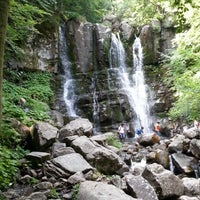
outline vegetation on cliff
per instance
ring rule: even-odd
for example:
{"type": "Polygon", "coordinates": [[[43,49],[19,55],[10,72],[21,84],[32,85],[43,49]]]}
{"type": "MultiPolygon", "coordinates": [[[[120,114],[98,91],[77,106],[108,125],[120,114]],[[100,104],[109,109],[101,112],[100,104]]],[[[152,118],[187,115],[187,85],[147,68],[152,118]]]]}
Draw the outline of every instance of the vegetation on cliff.
{"type": "Polygon", "coordinates": [[[200,49],[199,40],[200,36],[199,27],[200,23],[199,20],[200,18],[199,7],[192,8],[191,6],[188,6],[188,10],[184,14],[186,20],[185,24],[188,28],[184,32],[177,34],[174,40],[174,49],[171,53],[166,59],[164,64],[167,69],[167,75],[164,80],[173,87],[171,88],[176,90],[178,99],[170,110],[169,114],[174,120],[180,119],[187,122],[196,119],[200,119],[200,84],[200,49]]]}

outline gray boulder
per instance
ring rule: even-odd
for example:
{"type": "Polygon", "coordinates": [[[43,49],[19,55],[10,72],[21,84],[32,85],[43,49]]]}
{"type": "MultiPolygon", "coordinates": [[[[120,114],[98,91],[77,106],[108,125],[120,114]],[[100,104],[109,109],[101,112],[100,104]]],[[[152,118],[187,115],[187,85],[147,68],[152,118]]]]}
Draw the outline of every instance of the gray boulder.
{"type": "Polygon", "coordinates": [[[191,152],[196,158],[200,159],[200,139],[192,139],[190,143],[190,148],[189,148],[191,152]]]}
{"type": "Polygon", "coordinates": [[[178,200],[199,200],[200,199],[199,196],[193,197],[184,195],[180,197],[179,196],[178,200]]]}
{"type": "Polygon", "coordinates": [[[184,189],[184,194],[190,196],[200,195],[200,179],[198,178],[199,179],[193,178],[185,177],[181,180],[183,181],[184,189]]]}
{"type": "Polygon", "coordinates": [[[94,167],[98,169],[100,171],[106,174],[108,174],[117,173],[118,171],[122,172],[124,170],[121,170],[121,169],[125,163],[122,160],[116,153],[100,145],[94,141],[90,139],[85,136],[81,136],[72,142],[72,146],[75,150],[77,152],[84,156],[87,161],[94,167]]]}
{"type": "Polygon", "coordinates": [[[59,134],[59,140],[62,142],[64,142],[67,137],[76,135],[83,136],[81,135],[91,136],[92,134],[93,126],[91,122],[87,119],[83,118],[79,118],[74,120],[73,120],[65,126],[64,127],[60,129],[59,134]]]}
{"type": "Polygon", "coordinates": [[[197,160],[194,157],[188,156],[184,154],[180,153],[175,153],[171,155],[172,161],[174,165],[175,169],[174,169],[175,171],[180,173],[187,174],[188,176],[192,175],[194,176],[195,174],[194,169],[193,167],[196,162],[197,164],[197,160]]]}
{"type": "Polygon", "coordinates": [[[169,144],[168,148],[170,153],[181,152],[183,151],[183,142],[185,138],[185,136],[183,135],[176,135],[173,139],[173,141],[169,144]]]}
{"type": "Polygon", "coordinates": [[[86,181],[81,183],[79,189],[78,193],[77,200],[132,200],[136,199],[128,195],[122,190],[113,185],[108,184],[100,182],[86,181]]]}
{"type": "Polygon", "coordinates": [[[58,166],[59,166],[68,172],[70,172],[70,174],[75,174],[73,173],[87,171],[91,169],[92,169],[92,167],[80,154],[76,153],[72,153],[70,154],[69,154],[57,157],[52,160],[52,162],[58,166]]]}
{"type": "Polygon", "coordinates": [[[50,154],[45,152],[32,152],[28,154],[27,154],[26,158],[30,161],[31,161],[32,165],[35,166],[41,165],[45,163],[46,161],[50,160],[50,154]]]}
{"type": "Polygon", "coordinates": [[[42,151],[46,150],[45,151],[56,141],[58,133],[58,129],[50,124],[45,122],[39,122],[35,124],[34,124],[32,128],[32,135],[31,142],[30,144],[33,150],[38,150],[42,151]]]}
{"type": "Polygon", "coordinates": [[[156,193],[153,187],[150,185],[148,181],[143,178],[142,176],[138,176],[128,175],[124,177],[128,186],[128,190],[131,195],[131,196],[142,199],[143,200],[158,200],[158,198],[156,193]]]}
{"type": "Polygon", "coordinates": [[[156,163],[148,165],[147,165],[142,175],[154,188],[156,192],[158,195],[159,199],[171,198],[175,198],[180,196],[183,195],[184,189],[184,187],[182,181],[170,171],[165,169],[164,168],[164,167],[156,163]]]}
{"type": "Polygon", "coordinates": [[[87,172],[94,169],[92,167],[80,154],[76,153],[71,153],[69,154],[68,154],[61,156],[55,158],[50,161],[46,162],[44,167],[45,173],[45,174],[50,175],[56,178],[68,178],[72,175],[78,172],[88,173],[87,172]]]}

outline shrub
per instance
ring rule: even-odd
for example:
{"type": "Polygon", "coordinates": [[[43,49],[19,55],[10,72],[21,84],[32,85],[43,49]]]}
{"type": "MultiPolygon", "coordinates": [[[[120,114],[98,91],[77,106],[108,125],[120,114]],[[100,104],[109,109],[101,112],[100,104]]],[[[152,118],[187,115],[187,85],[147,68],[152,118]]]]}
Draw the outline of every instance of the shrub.
{"type": "Polygon", "coordinates": [[[109,136],[107,139],[107,141],[108,145],[109,145],[113,146],[117,148],[121,148],[122,144],[120,142],[117,138],[113,136],[109,136]]]}
{"type": "Polygon", "coordinates": [[[15,181],[18,170],[18,166],[19,164],[18,160],[22,158],[27,152],[25,151],[21,148],[19,146],[13,150],[11,150],[4,146],[0,145],[0,190],[3,190],[7,188],[15,181]]]}
{"type": "Polygon", "coordinates": [[[80,184],[75,184],[73,187],[73,189],[72,200],[77,200],[77,195],[79,190],[80,184]]]}

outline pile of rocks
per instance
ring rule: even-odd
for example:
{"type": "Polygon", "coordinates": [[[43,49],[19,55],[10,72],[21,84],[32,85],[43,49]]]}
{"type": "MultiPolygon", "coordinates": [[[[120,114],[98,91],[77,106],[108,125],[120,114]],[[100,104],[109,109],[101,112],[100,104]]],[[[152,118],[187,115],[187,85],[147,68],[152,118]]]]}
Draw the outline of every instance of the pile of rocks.
{"type": "Polygon", "coordinates": [[[198,177],[198,160],[200,156],[200,141],[197,134],[192,138],[182,134],[178,134],[174,137],[160,140],[160,138],[154,134],[145,134],[138,138],[124,143],[121,150],[107,144],[108,137],[116,137],[116,134],[111,132],[98,135],[92,137],[92,123],[86,119],[78,118],[59,129],[45,122],[39,122],[34,125],[31,132],[27,140],[27,145],[32,150],[25,159],[21,161],[21,168],[15,184],[7,191],[2,194],[8,199],[29,200],[64,199],[68,200],[72,199],[83,200],[128,200],[134,199],[151,200],[166,199],[189,200],[195,200],[200,199],[200,180],[198,177]]]}

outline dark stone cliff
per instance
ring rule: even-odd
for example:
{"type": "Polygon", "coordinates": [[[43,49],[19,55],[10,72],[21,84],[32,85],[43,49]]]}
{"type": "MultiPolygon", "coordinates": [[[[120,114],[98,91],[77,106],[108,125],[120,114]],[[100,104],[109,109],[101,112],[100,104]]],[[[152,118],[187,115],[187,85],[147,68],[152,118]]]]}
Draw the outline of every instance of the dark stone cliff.
{"type": "MultiPolygon", "coordinates": [[[[101,24],[83,23],[73,21],[69,21],[64,25],[64,32],[66,40],[61,42],[66,42],[67,50],[67,58],[70,63],[70,78],[73,79],[73,99],[74,103],[73,105],[76,115],[87,118],[96,124],[97,131],[104,130],[108,130],[115,127],[122,121],[131,122],[135,115],[134,111],[130,106],[126,93],[122,90],[120,90],[118,78],[114,70],[110,70],[109,53],[111,42],[111,34],[118,32],[124,45],[126,56],[126,62],[127,68],[131,73],[132,69],[132,46],[136,35],[140,37],[143,48],[145,76],[147,83],[153,91],[154,104],[151,111],[152,115],[160,113],[164,113],[170,108],[172,100],[172,94],[168,93],[167,88],[159,81],[162,74],[162,69],[160,69],[160,74],[154,73],[155,69],[159,68],[159,63],[161,58],[161,54],[166,53],[171,46],[171,40],[175,34],[175,29],[171,26],[154,20],[151,24],[142,26],[139,28],[131,27],[128,22],[122,22],[113,20],[107,21],[108,27],[101,24]]],[[[27,68],[32,68],[42,70],[47,70],[53,72],[59,81],[56,91],[57,98],[55,104],[55,109],[68,116],[63,94],[64,90],[64,85],[66,81],[65,70],[60,60],[59,51],[59,34],[53,33],[50,37],[32,38],[28,44],[26,49],[27,57],[23,63],[17,64],[27,68]]],[[[15,62],[10,62],[11,66],[15,62]]]]}

